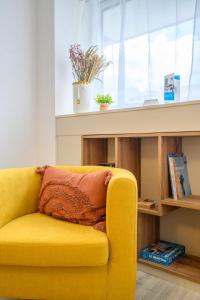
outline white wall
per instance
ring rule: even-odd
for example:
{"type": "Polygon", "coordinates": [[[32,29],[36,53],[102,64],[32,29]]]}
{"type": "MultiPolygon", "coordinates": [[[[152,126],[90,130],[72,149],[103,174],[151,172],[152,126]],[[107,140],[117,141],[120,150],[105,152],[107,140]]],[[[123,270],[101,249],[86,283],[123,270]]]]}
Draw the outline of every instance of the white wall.
{"type": "Polygon", "coordinates": [[[38,147],[37,164],[55,164],[55,51],[54,28],[54,0],[38,0],[37,15],[37,39],[36,43],[37,51],[37,70],[36,74],[37,80],[37,146],[38,147]]]}
{"type": "Polygon", "coordinates": [[[0,0],[0,168],[7,167],[25,166],[36,163],[36,130],[35,126],[36,118],[36,78],[35,74],[36,68],[36,48],[35,44],[36,32],[35,20],[36,10],[36,2],[31,0],[0,0]]]}
{"type": "MultiPolygon", "coordinates": [[[[95,23],[94,20],[92,19],[96,19],[96,14],[91,11],[91,6],[88,1],[72,0],[56,0],[55,3],[55,111],[56,115],[61,115],[73,112],[72,91],[72,83],[74,80],[72,73],[71,63],[69,59],[69,49],[70,45],[77,43],[81,45],[82,48],[87,49],[91,44],[96,44],[96,40],[97,30],[94,29],[95,34],[92,34],[93,30],[90,29],[96,25],[97,29],[98,29],[98,22],[95,23]],[[94,37],[95,42],[92,41],[94,37]]],[[[96,107],[94,101],[94,107],[96,107]]]]}
{"type": "Polygon", "coordinates": [[[71,65],[69,59],[68,60],[69,55],[68,51],[71,44],[73,44],[77,38],[78,30],[78,26],[79,20],[77,20],[78,16],[78,0],[56,0],[55,3],[55,95],[56,111],[56,115],[72,112],[72,85],[73,79],[71,65]]]}
{"type": "Polygon", "coordinates": [[[53,79],[54,57],[52,54],[54,50],[53,9],[53,0],[0,0],[0,168],[11,167],[29,166],[41,163],[53,163],[55,154],[54,114],[54,84],[53,79]]]}

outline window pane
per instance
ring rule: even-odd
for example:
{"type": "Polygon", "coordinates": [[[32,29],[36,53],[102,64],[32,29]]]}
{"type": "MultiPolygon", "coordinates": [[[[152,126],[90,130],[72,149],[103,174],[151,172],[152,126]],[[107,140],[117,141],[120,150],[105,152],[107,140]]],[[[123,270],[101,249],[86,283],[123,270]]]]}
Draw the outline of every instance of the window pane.
{"type": "MultiPolygon", "coordinates": [[[[143,103],[144,100],[152,98],[156,98],[161,102],[163,102],[164,88],[164,76],[171,73],[175,73],[180,75],[181,91],[181,100],[186,100],[188,95],[188,90],[189,78],[191,70],[193,34],[193,19],[179,24],[176,26],[170,26],[154,32],[129,39],[126,40],[124,44],[125,48],[125,93],[124,106],[132,104],[133,107],[143,103]]],[[[104,78],[104,93],[110,93],[117,101],[118,77],[119,45],[118,43],[114,43],[104,48],[104,53],[107,59],[112,61],[114,63],[105,71],[104,78]]]]}
{"type": "Polygon", "coordinates": [[[144,35],[139,37],[129,40],[125,42],[125,72],[126,94],[126,103],[132,103],[136,105],[143,102],[143,100],[149,98],[148,91],[148,35],[144,35]]]}
{"type": "Polygon", "coordinates": [[[112,44],[114,45],[110,45],[104,48],[104,54],[106,58],[107,61],[112,61],[112,64],[104,71],[103,80],[104,89],[104,93],[109,93],[111,96],[112,94],[113,99],[115,102],[116,105],[117,103],[118,94],[117,96],[118,84],[118,70],[119,50],[119,44],[112,44]]]}
{"type": "Polygon", "coordinates": [[[176,26],[172,26],[153,33],[150,36],[150,43],[151,47],[150,51],[151,59],[150,71],[151,73],[151,95],[153,98],[157,98],[162,101],[163,99],[163,80],[164,76],[171,73],[175,73],[180,75],[181,93],[181,101],[187,98],[189,78],[190,73],[191,69],[192,49],[192,35],[193,21],[189,21],[176,26]]]}

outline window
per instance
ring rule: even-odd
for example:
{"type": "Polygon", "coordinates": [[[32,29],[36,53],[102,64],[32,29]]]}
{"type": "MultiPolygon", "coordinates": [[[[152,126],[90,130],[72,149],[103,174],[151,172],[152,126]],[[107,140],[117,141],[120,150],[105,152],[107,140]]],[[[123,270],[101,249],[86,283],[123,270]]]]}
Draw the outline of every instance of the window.
{"type": "MultiPolygon", "coordinates": [[[[176,0],[171,1],[153,0],[122,0],[120,1],[108,0],[103,2],[102,10],[103,30],[102,29],[104,56],[114,63],[105,71],[103,79],[105,93],[110,93],[115,99],[115,106],[122,107],[142,105],[145,99],[158,99],[160,103],[163,103],[164,90],[164,76],[171,73],[175,73],[180,75],[181,81],[181,101],[189,100],[189,94],[191,79],[193,57],[195,14],[196,0],[176,0]]],[[[196,96],[200,100],[200,90],[198,90],[196,96]]]]}

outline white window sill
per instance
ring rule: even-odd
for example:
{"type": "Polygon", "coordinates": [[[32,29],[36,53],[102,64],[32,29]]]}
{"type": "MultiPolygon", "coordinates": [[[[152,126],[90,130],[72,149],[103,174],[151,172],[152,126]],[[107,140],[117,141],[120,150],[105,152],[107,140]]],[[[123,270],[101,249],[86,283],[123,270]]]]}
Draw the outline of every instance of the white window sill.
{"type": "Polygon", "coordinates": [[[56,118],[75,117],[91,115],[107,114],[114,113],[125,112],[134,111],[147,110],[151,110],[163,108],[182,106],[186,106],[191,105],[200,104],[200,100],[192,100],[190,101],[178,102],[171,104],[159,104],[146,106],[142,106],[130,108],[108,109],[110,110],[102,111],[95,111],[82,113],[74,114],[75,113],[61,115],[57,115],[56,118]]]}

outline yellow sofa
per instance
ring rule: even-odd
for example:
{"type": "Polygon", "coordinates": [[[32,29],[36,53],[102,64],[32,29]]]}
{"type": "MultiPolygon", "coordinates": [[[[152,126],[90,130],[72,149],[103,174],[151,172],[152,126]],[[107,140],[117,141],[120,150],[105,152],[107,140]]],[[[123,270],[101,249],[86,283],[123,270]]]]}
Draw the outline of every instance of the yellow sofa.
{"type": "MultiPolygon", "coordinates": [[[[111,169],[114,175],[109,183],[107,195],[107,233],[100,232],[89,226],[74,224],[52,218],[37,212],[38,193],[40,188],[41,180],[40,176],[35,173],[35,168],[24,168],[22,169],[14,169],[0,170],[0,298],[76,300],[133,300],[136,280],[136,233],[137,215],[136,211],[137,201],[137,185],[134,177],[130,172],[120,169],[111,169]]],[[[92,172],[105,168],[101,167],[72,167],[58,166],[60,168],[77,172],[92,172]]]]}

